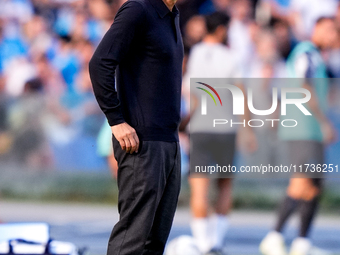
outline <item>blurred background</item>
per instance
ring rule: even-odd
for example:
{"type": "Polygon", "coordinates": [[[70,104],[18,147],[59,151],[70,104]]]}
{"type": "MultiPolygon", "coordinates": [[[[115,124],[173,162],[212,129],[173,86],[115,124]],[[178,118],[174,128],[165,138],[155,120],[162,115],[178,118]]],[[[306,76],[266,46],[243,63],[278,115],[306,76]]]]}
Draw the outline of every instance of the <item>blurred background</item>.
{"type": "MultiPolygon", "coordinates": [[[[90,254],[101,255],[105,253],[107,240],[112,227],[118,217],[116,208],[117,188],[114,173],[115,164],[112,159],[110,129],[95,100],[88,72],[88,63],[96,46],[113,21],[115,14],[125,0],[0,0],[0,222],[45,221],[51,224],[52,237],[88,247],[90,254]]],[[[331,78],[340,78],[340,3],[335,0],[178,0],[177,5],[181,14],[181,27],[185,46],[184,75],[191,48],[201,41],[206,32],[204,15],[217,11],[227,12],[231,17],[227,44],[234,53],[242,68],[242,77],[251,78],[284,77],[285,61],[294,46],[299,42],[309,38],[316,19],[326,16],[334,16],[339,30],[338,48],[323,54],[331,78]]],[[[232,254],[257,254],[257,245],[274,221],[274,211],[287,185],[287,180],[237,180],[234,184],[233,198],[235,210],[232,214],[228,245],[232,254]]],[[[318,245],[340,254],[340,180],[335,178],[328,178],[321,205],[320,214],[312,235],[318,245]]],[[[190,217],[188,206],[190,194],[185,173],[188,167],[188,143],[187,130],[181,131],[183,166],[183,184],[178,211],[170,239],[183,233],[190,234],[188,223],[190,217]]],[[[340,82],[333,82],[331,88],[328,115],[336,128],[340,133],[340,82]]],[[[340,165],[340,142],[327,146],[326,154],[327,162],[340,165]]],[[[187,91],[183,90],[183,115],[188,112],[187,91]]],[[[294,234],[295,229],[292,223],[287,229],[288,236],[294,234]]],[[[242,162],[243,156],[238,152],[237,161],[242,162]]]]}

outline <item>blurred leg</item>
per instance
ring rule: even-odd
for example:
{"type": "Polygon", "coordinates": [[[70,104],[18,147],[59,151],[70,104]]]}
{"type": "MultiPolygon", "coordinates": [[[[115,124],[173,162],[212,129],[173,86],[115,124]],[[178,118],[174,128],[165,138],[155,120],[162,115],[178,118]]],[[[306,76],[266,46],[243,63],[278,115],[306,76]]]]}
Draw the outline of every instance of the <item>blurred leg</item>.
{"type": "Polygon", "coordinates": [[[232,206],[232,185],[233,179],[231,178],[225,178],[221,179],[218,179],[218,194],[217,203],[215,207],[215,212],[218,214],[222,215],[226,215],[230,213],[232,206]]]}
{"type": "Polygon", "coordinates": [[[274,231],[281,232],[288,218],[290,217],[297,207],[299,203],[299,201],[288,196],[286,196],[281,204],[279,208],[279,214],[277,223],[274,231]]]}
{"type": "Polygon", "coordinates": [[[322,189],[323,180],[321,179],[316,178],[314,179],[309,179],[310,183],[309,192],[304,196],[306,197],[302,199],[300,211],[301,223],[299,236],[302,237],[307,237],[308,234],[319,205],[320,196],[322,189]]]}
{"type": "MultiPolygon", "coordinates": [[[[220,179],[217,179],[217,199],[214,208],[215,213],[210,217],[210,221],[211,235],[210,234],[212,249],[215,250],[223,250],[225,237],[229,226],[229,223],[227,214],[229,214],[231,210],[232,204],[232,173],[224,173],[219,175],[220,179]]],[[[234,134],[222,134],[217,138],[217,146],[219,149],[215,152],[213,156],[215,161],[221,166],[232,166],[236,147],[235,149],[236,135],[234,134]]]]}
{"type": "Polygon", "coordinates": [[[307,237],[309,233],[311,227],[318,207],[319,201],[320,196],[319,196],[321,185],[321,179],[304,179],[299,182],[304,183],[305,188],[301,194],[301,199],[299,200],[300,210],[300,226],[299,237],[294,239],[291,246],[290,255],[295,255],[302,254],[300,255],[309,254],[312,247],[312,244],[309,238],[307,237]]]}
{"type": "Polygon", "coordinates": [[[208,193],[210,181],[208,178],[201,178],[190,178],[189,181],[191,189],[191,199],[190,204],[191,208],[191,212],[193,216],[191,223],[191,228],[193,236],[195,239],[198,247],[202,253],[208,252],[211,248],[210,238],[209,233],[209,227],[208,212],[209,208],[208,193]]]}
{"type": "Polygon", "coordinates": [[[222,250],[224,246],[224,242],[225,238],[229,225],[228,216],[226,215],[230,212],[232,204],[232,178],[217,179],[218,193],[217,202],[215,206],[215,213],[210,218],[210,223],[212,231],[211,232],[212,248],[218,250],[222,250]]]}
{"type": "Polygon", "coordinates": [[[320,188],[313,184],[313,179],[307,178],[292,178],[288,187],[287,191],[287,195],[280,207],[278,221],[275,230],[281,232],[283,227],[285,223],[289,217],[295,210],[299,206],[301,206],[301,223],[300,236],[306,236],[312,222],[318,204],[320,188]]]}
{"type": "MultiPolygon", "coordinates": [[[[293,176],[290,180],[289,185],[286,192],[287,196],[280,207],[279,216],[276,228],[277,231],[281,231],[284,225],[290,216],[301,203],[300,200],[311,200],[319,194],[319,190],[313,183],[312,179],[308,178],[308,173],[300,173],[293,176]]],[[[322,146],[320,143],[312,141],[291,141],[288,143],[288,147],[290,154],[290,162],[294,165],[298,166],[312,163],[316,164],[318,163],[322,163],[323,155],[322,146]]]]}
{"type": "Polygon", "coordinates": [[[198,178],[189,178],[189,181],[191,192],[190,202],[191,210],[193,217],[198,218],[203,218],[208,216],[209,204],[208,194],[209,192],[210,179],[206,178],[196,177],[198,178]]]}
{"type": "Polygon", "coordinates": [[[301,222],[299,236],[302,237],[307,237],[315,215],[319,204],[319,198],[318,196],[309,201],[303,200],[301,202],[301,212],[300,216],[301,218],[301,222]]]}

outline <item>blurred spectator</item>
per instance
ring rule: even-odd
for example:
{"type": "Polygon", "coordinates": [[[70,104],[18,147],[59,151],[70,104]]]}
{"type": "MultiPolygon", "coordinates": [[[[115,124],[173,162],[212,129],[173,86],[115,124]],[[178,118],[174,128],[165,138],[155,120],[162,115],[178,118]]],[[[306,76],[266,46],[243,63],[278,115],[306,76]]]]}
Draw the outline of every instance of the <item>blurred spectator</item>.
{"type": "Polygon", "coordinates": [[[5,92],[4,79],[0,77],[0,160],[3,160],[4,157],[10,150],[12,140],[10,135],[9,133],[8,112],[8,105],[9,101],[7,96],[5,92]]]}
{"type": "Polygon", "coordinates": [[[56,16],[59,8],[60,8],[60,5],[61,1],[38,0],[31,0],[31,2],[33,6],[33,10],[34,14],[39,16],[43,18],[45,22],[46,27],[50,30],[51,30],[56,20],[56,16]]]}
{"type": "Polygon", "coordinates": [[[31,19],[33,12],[33,7],[30,0],[1,0],[0,3],[1,8],[0,9],[0,18],[6,20],[14,20],[23,23],[28,21],[31,19]]]}
{"type": "Polygon", "coordinates": [[[200,42],[205,34],[206,34],[206,29],[205,20],[203,16],[196,15],[191,18],[188,21],[185,26],[184,32],[184,45],[189,48],[190,48],[194,45],[200,42]]]}
{"type": "Polygon", "coordinates": [[[247,69],[247,64],[251,57],[253,50],[254,44],[253,46],[252,36],[253,30],[255,27],[253,22],[251,19],[251,2],[248,0],[233,0],[231,7],[231,21],[228,36],[228,40],[230,48],[235,52],[235,56],[234,61],[236,61],[240,64],[242,69],[242,73],[246,75],[247,69]]]}
{"type": "Polygon", "coordinates": [[[309,39],[312,33],[315,22],[321,17],[330,17],[335,15],[337,9],[338,1],[336,0],[322,0],[322,2],[319,0],[291,0],[290,6],[292,27],[296,37],[300,40],[304,40],[309,39]]]}
{"type": "Polygon", "coordinates": [[[40,79],[33,79],[26,82],[24,88],[22,95],[19,100],[16,101],[10,110],[10,120],[11,130],[14,136],[14,138],[11,156],[15,162],[27,166],[25,167],[42,168],[48,167],[51,163],[51,157],[49,148],[47,144],[43,127],[43,120],[45,109],[45,105],[44,98],[42,93],[43,89],[43,85],[40,79]]]}
{"type": "MultiPolygon", "coordinates": [[[[246,79],[245,83],[246,87],[252,89],[252,101],[255,109],[270,109],[272,105],[273,101],[272,91],[273,87],[277,87],[277,78],[282,78],[286,77],[286,65],[279,53],[277,45],[277,40],[272,30],[266,29],[262,29],[257,35],[255,40],[256,44],[254,57],[252,58],[249,71],[250,79],[246,79]]],[[[279,165],[287,162],[285,158],[286,154],[285,145],[280,142],[277,135],[277,125],[274,129],[269,125],[265,125],[261,128],[254,128],[258,143],[258,150],[251,154],[244,154],[247,165],[257,165],[264,164],[279,165]]],[[[273,114],[262,116],[251,114],[251,119],[259,119],[263,121],[267,119],[279,119],[279,113],[277,109],[273,114]]]]}
{"type": "Polygon", "coordinates": [[[7,131],[8,127],[7,118],[7,98],[4,87],[4,80],[2,77],[0,80],[0,132],[2,132],[7,131]]]}
{"type": "Polygon", "coordinates": [[[271,18],[278,19],[286,21],[288,21],[288,18],[290,10],[290,4],[291,0],[262,0],[261,3],[260,7],[260,11],[256,17],[258,21],[267,24],[269,23],[271,18]]]}
{"type": "Polygon", "coordinates": [[[230,2],[233,0],[206,0],[206,1],[202,3],[199,10],[201,14],[209,14],[217,11],[227,13],[230,5],[230,2]]]}
{"type": "MultiPolygon", "coordinates": [[[[93,19],[94,20],[101,22],[110,23],[107,25],[112,25],[113,19],[119,8],[126,0],[107,0],[109,1],[103,0],[91,0],[93,1],[88,1],[88,4],[89,12],[93,19]]],[[[107,27],[102,31],[105,32],[110,27],[107,27]]]]}
{"type": "Polygon", "coordinates": [[[74,43],[71,37],[66,35],[67,36],[60,36],[59,41],[59,45],[56,52],[55,56],[52,61],[52,63],[55,67],[61,74],[66,84],[68,93],[75,93],[75,81],[77,74],[80,70],[80,66],[81,64],[76,54],[74,47],[74,43]]]}
{"type": "Polygon", "coordinates": [[[180,26],[183,33],[183,30],[184,26],[191,17],[195,15],[199,14],[199,9],[200,5],[206,0],[178,0],[176,4],[180,12],[180,26]]]}
{"type": "Polygon", "coordinates": [[[256,35],[255,48],[255,52],[250,62],[249,76],[247,77],[254,78],[282,78],[286,77],[286,68],[285,63],[280,54],[277,43],[277,39],[272,31],[268,29],[263,29],[256,35]]]}
{"type": "Polygon", "coordinates": [[[294,45],[294,41],[292,37],[289,25],[285,20],[277,19],[273,19],[271,23],[272,31],[273,34],[276,38],[276,42],[278,51],[281,56],[285,59],[287,58],[292,49],[294,45]]]}
{"type": "Polygon", "coordinates": [[[25,56],[27,53],[27,46],[23,40],[21,33],[19,24],[15,21],[10,22],[6,20],[0,20],[0,72],[4,70],[11,61],[16,57],[21,56],[25,56]]]}
{"type": "Polygon", "coordinates": [[[6,81],[6,92],[7,92],[9,96],[17,97],[21,95],[23,93],[26,81],[32,79],[36,76],[36,70],[34,65],[25,57],[16,57],[18,58],[13,58],[6,66],[5,71],[4,69],[4,74],[6,81]]]}
{"type": "Polygon", "coordinates": [[[57,102],[59,101],[61,96],[65,91],[66,88],[63,80],[59,72],[53,68],[53,67],[45,55],[35,55],[35,57],[33,60],[38,78],[41,80],[44,85],[43,89],[44,93],[49,99],[50,100],[54,100],[57,102]]]}
{"type": "Polygon", "coordinates": [[[82,128],[82,133],[91,136],[96,137],[101,127],[102,122],[104,117],[97,104],[93,93],[91,81],[89,75],[88,66],[84,66],[80,72],[76,82],[77,92],[79,99],[77,100],[79,104],[73,105],[76,107],[71,107],[71,111],[74,121],[78,121],[78,123],[82,128]]]}
{"type": "Polygon", "coordinates": [[[338,78],[340,78],[340,4],[339,2],[337,9],[336,15],[335,17],[335,21],[337,29],[337,35],[338,39],[337,39],[335,47],[326,55],[327,57],[327,65],[329,69],[331,77],[338,78]]]}
{"type": "Polygon", "coordinates": [[[23,28],[23,34],[24,32],[26,42],[29,44],[29,48],[30,54],[31,56],[35,56],[37,54],[46,53],[52,45],[52,38],[50,34],[48,33],[46,25],[46,21],[43,17],[36,15],[33,18],[26,23],[25,24],[23,28]]]}
{"type": "Polygon", "coordinates": [[[338,30],[340,27],[340,3],[338,3],[338,4],[335,15],[335,22],[337,26],[338,30]]]}
{"type": "Polygon", "coordinates": [[[327,65],[330,72],[331,77],[338,78],[340,78],[340,28],[338,28],[337,35],[338,38],[334,49],[327,53],[327,65]]]}

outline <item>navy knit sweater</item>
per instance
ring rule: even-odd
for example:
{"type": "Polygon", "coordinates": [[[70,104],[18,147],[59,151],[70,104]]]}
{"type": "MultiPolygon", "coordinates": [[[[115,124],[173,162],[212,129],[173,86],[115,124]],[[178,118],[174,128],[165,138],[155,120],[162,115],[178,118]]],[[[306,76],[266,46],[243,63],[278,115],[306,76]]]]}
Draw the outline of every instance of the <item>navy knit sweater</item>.
{"type": "Polygon", "coordinates": [[[171,12],[162,0],[128,0],[119,10],[112,25],[98,46],[89,64],[90,75],[95,95],[99,105],[105,114],[111,126],[125,122],[131,125],[136,131],[141,140],[178,141],[178,127],[180,120],[181,83],[182,73],[183,45],[179,25],[179,14],[176,5],[171,12]]]}

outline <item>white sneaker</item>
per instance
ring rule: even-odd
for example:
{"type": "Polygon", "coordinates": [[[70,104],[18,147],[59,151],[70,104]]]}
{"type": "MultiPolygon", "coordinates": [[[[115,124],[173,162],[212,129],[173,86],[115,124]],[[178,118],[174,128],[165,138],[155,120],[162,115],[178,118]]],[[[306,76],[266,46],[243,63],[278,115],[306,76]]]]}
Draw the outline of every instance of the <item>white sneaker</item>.
{"type": "Polygon", "coordinates": [[[309,239],[301,237],[297,237],[299,238],[294,239],[292,243],[289,255],[306,255],[310,254],[310,253],[312,246],[312,245],[309,239]]]}
{"type": "Polygon", "coordinates": [[[260,244],[259,248],[261,253],[264,255],[287,255],[284,239],[281,233],[274,231],[270,231],[262,241],[260,244]]]}

